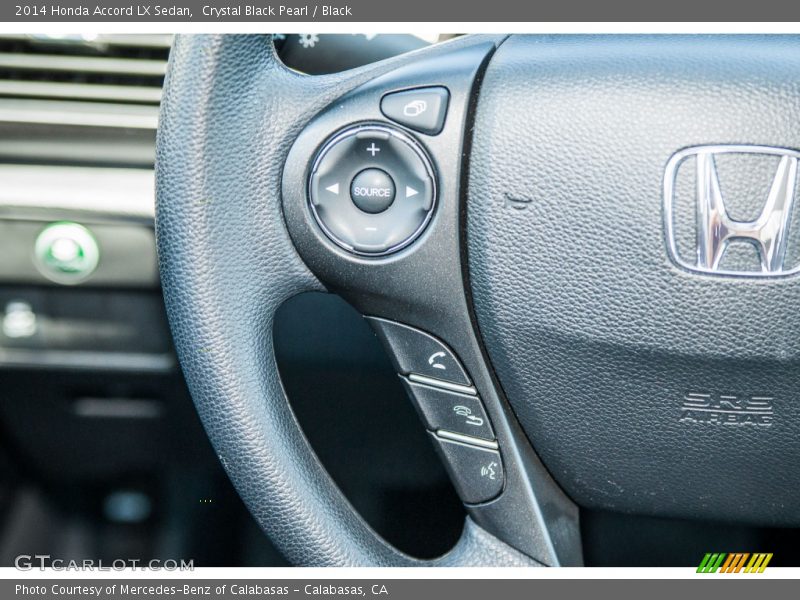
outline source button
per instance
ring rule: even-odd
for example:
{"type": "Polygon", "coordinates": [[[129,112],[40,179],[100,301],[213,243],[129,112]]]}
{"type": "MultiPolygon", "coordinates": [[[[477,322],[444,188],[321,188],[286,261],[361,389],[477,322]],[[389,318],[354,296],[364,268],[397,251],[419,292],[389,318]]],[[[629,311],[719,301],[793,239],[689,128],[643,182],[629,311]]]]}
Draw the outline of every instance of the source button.
{"type": "Polygon", "coordinates": [[[385,171],[375,168],[368,168],[357,174],[352,182],[350,191],[352,200],[357,207],[363,211],[372,214],[376,214],[382,212],[390,207],[395,197],[395,184],[391,177],[385,171]]]}

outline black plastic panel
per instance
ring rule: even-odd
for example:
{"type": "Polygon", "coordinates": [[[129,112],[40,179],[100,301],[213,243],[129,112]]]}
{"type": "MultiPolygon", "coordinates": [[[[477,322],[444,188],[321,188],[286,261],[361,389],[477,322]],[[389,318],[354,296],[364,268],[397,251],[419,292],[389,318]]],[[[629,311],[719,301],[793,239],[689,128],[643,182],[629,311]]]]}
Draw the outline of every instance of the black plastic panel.
{"type": "MultiPolygon", "coordinates": [[[[100,220],[96,217],[72,213],[72,220],[87,227],[96,239],[100,254],[100,261],[94,273],[78,285],[85,286],[99,286],[107,288],[131,287],[157,289],[159,285],[154,234],[151,226],[135,222],[112,222],[100,220]]],[[[4,259],[0,262],[0,283],[41,284],[54,285],[36,267],[34,259],[34,247],[37,237],[49,223],[61,220],[54,215],[53,220],[11,219],[0,219],[0,250],[4,259]]]]}
{"type": "Polygon", "coordinates": [[[173,353],[161,297],[157,292],[8,286],[0,288],[0,365],[84,368],[82,369],[160,371],[173,369],[176,363],[173,353]],[[16,335],[7,311],[15,304],[28,306],[35,322],[29,335],[16,335]]]}

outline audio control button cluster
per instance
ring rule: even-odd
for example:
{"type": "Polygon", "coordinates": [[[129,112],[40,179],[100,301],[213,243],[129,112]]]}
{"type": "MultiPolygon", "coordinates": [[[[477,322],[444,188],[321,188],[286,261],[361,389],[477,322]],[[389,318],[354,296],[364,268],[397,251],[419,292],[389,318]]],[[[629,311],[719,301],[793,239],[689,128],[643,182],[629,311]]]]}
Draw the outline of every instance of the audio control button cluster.
{"type": "Polygon", "coordinates": [[[341,132],[325,143],[314,160],[309,181],[309,197],[311,209],[318,224],[328,237],[339,246],[354,253],[366,255],[385,255],[405,247],[420,235],[432,216],[436,198],[436,190],[433,166],[421,146],[406,133],[385,125],[360,125],[341,132]]]}

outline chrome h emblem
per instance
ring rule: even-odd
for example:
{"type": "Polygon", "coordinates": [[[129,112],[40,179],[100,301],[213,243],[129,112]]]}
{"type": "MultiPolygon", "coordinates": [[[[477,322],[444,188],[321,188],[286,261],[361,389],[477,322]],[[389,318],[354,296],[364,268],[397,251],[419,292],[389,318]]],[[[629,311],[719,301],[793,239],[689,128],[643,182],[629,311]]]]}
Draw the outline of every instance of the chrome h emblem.
{"type": "Polygon", "coordinates": [[[687,269],[708,274],[766,277],[786,275],[800,271],[800,265],[786,270],[784,262],[788,240],[789,225],[794,199],[800,151],[760,146],[701,146],[685,149],[675,154],[667,164],[664,182],[664,215],[668,249],[673,262],[687,269]],[[759,216],[750,221],[736,221],[729,216],[721,192],[715,157],[722,154],[742,154],[780,156],[768,195],[759,216]],[[696,186],[697,218],[696,261],[691,263],[679,255],[674,228],[675,183],[678,169],[683,161],[693,157],[696,162],[696,186]],[[733,270],[720,268],[720,263],[731,240],[744,240],[754,244],[761,263],[761,271],[733,270]]]}

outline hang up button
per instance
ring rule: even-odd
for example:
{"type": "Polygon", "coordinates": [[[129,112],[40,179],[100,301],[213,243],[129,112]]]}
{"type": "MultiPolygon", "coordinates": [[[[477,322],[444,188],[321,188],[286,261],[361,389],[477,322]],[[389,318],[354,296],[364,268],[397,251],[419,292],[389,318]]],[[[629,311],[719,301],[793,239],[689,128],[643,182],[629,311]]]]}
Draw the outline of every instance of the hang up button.
{"type": "Polygon", "coordinates": [[[389,119],[425,134],[435,135],[442,131],[445,120],[449,98],[449,91],[443,87],[428,87],[390,93],[384,96],[381,101],[381,111],[389,119]]]}

